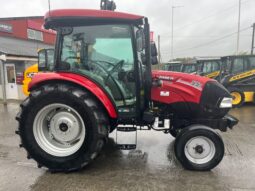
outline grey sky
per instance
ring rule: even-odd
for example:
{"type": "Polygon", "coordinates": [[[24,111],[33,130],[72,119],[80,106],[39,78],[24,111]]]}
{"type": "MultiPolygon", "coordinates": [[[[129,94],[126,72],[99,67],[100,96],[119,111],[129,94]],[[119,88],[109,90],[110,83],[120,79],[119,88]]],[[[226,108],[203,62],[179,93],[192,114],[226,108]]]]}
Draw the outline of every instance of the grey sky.
{"type": "MultiPolygon", "coordinates": [[[[199,56],[218,56],[227,55],[235,53],[236,47],[236,34],[224,39],[213,42],[212,41],[236,32],[237,30],[238,0],[157,0],[114,0],[117,4],[117,10],[120,11],[143,15],[149,18],[152,30],[155,32],[155,40],[157,35],[161,35],[161,44],[162,58],[165,61],[170,59],[171,27],[171,6],[174,5],[176,6],[181,5],[185,7],[175,9],[174,20],[174,57],[199,56]]],[[[27,16],[44,15],[48,8],[47,0],[10,0],[4,2],[0,13],[0,17],[27,16]]],[[[255,0],[242,0],[241,25],[241,29],[247,29],[241,32],[240,41],[240,51],[250,51],[251,43],[251,37],[252,29],[246,27],[250,27],[255,20],[255,0]]],[[[99,9],[99,0],[51,0],[51,5],[52,9],[69,8],[90,8],[99,9]]]]}

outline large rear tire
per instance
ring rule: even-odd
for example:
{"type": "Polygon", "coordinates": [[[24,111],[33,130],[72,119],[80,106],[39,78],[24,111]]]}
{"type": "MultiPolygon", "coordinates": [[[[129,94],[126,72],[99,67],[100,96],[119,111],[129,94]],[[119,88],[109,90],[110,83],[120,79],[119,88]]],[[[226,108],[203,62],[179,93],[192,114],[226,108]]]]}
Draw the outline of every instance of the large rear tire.
{"type": "Polygon", "coordinates": [[[70,85],[60,84],[54,85],[45,85],[32,91],[30,95],[21,105],[21,110],[16,118],[19,122],[19,129],[17,133],[20,135],[21,141],[21,146],[27,150],[28,154],[28,158],[32,158],[38,162],[38,166],[44,166],[48,168],[52,171],[63,171],[67,172],[81,169],[93,160],[98,154],[103,146],[108,135],[109,127],[109,122],[105,111],[94,96],[90,93],[86,91],[70,85]]]}
{"type": "Polygon", "coordinates": [[[220,136],[215,131],[208,127],[201,125],[193,125],[185,128],[177,137],[175,143],[175,153],[176,157],[185,168],[190,170],[203,171],[207,171],[212,169],[218,165],[222,159],[224,155],[224,144],[220,136]]]}

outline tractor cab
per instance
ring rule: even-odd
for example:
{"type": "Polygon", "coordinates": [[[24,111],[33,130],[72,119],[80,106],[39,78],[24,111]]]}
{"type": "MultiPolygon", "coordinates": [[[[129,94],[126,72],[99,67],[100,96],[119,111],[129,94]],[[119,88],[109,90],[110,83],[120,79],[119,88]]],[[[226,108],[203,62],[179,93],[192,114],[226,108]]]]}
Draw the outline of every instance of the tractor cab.
{"type": "Polygon", "coordinates": [[[102,10],[56,10],[49,13],[45,18],[45,27],[56,30],[58,34],[56,44],[58,49],[55,53],[55,63],[46,60],[43,55],[53,55],[53,52],[42,51],[39,56],[40,62],[39,71],[52,70],[68,73],[74,73],[85,77],[94,82],[103,89],[113,102],[121,116],[130,118],[137,116],[137,111],[143,111],[146,106],[146,97],[150,93],[145,94],[146,90],[145,83],[149,84],[151,80],[151,62],[157,65],[157,53],[155,44],[149,42],[149,25],[146,18],[140,16],[102,10]],[[61,17],[64,13],[65,17],[61,17]],[[139,81],[142,83],[137,83],[139,81]]]}
{"type": "Polygon", "coordinates": [[[219,57],[219,59],[213,58],[211,59],[197,59],[197,63],[201,65],[200,66],[198,74],[202,76],[204,76],[218,80],[219,80],[221,67],[221,61],[219,57]]]}
{"type": "Polygon", "coordinates": [[[223,66],[222,69],[221,73],[222,77],[222,82],[224,83],[228,82],[225,80],[230,77],[229,82],[238,80],[238,81],[254,75],[253,71],[255,70],[255,55],[241,55],[239,56],[230,56],[222,57],[223,66]]]}

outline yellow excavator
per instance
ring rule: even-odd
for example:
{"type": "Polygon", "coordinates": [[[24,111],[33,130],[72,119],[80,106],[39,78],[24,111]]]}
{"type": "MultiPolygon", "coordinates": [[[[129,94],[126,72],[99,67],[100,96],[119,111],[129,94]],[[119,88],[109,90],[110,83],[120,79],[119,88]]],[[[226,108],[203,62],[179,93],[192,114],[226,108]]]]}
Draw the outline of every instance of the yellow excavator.
{"type": "MultiPolygon", "coordinates": [[[[22,89],[24,94],[27,96],[28,96],[30,92],[28,90],[28,86],[34,75],[38,73],[38,63],[35,64],[27,68],[24,73],[24,77],[22,89]]],[[[47,66],[49,67],[48,70],[52,70],[52,65],[49,63],[53,63],[54,57],[54,49],[39,49],[38,52],[38,57],[40,57],[40,60],[46,60],[46,58],[52,60],[48,60],[49,65],[47,66]]]]}
{"type": "Polygon", "coordinates": [[[228,89],[231,94],[233,98],[233,102],[232,103],[234,107],[239,107],[243,105],[244,103],[251,102],[255,103],[255,55],[238,55],[240,56],[234,55],[236,56],[230,56],[222,57],[223,65],[223,67],[221,73],[221,83],[228,89]]]}
{"type": "Polygon", "coordinates": [[[38,73],[38,65],[37,63],[27,68],[24,73],[24,77],[22,89],[23,89],[23,93],[27,96],[29,95],[28,86],[28,85],[32,79],[33,76],[37,73],[38,73]]]}

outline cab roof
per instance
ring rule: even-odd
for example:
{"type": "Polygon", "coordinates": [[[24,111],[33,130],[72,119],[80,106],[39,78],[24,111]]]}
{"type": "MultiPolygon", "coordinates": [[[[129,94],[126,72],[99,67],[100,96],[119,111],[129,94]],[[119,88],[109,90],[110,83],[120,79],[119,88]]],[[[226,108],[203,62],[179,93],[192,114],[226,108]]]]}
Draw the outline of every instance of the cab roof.
{"type": "Polygon", "coordinates": [[[52,28],[63,25],[65,26],[68,25],[75,25],[75,24],[84,22],[85,24],[102,23],[141,23],[144,17],[142,16],[132,14],[117,12],[105,10],[101,10],[81,9],[61,9],[57,10],[52,10],[46,13],[45,18],[44,16],[45,21],[45,25],[44,25],[46,29],[52,28]]]}
{"type": "Polygon", "coordinates": [[[230,58],[238,58],[251,57],[255,57],[255,55],[249,55],[251,54],[247,55],[232,55],[220,57],[223,59],[230,58]]]}

